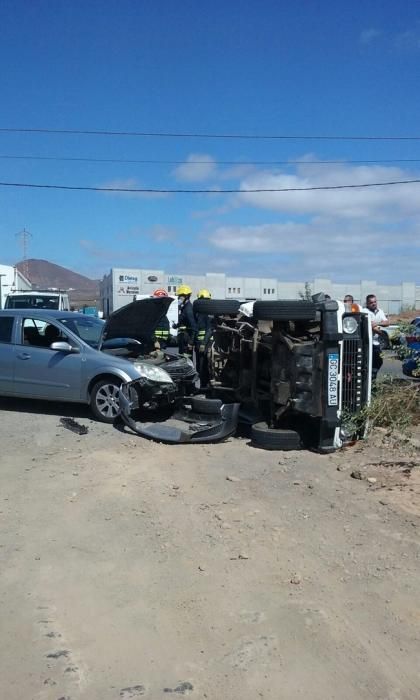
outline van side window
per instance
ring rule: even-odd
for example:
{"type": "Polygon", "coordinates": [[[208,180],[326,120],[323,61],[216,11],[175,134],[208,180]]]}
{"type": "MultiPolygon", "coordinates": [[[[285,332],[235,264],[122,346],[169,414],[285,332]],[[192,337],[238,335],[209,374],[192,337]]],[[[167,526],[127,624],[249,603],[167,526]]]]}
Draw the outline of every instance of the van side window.
{"type": "Polygon", "coordinates": [[[12,338],[12,333],[14,317],[4,317],[0,319],[0,343],[10,343],[12,338]]]}

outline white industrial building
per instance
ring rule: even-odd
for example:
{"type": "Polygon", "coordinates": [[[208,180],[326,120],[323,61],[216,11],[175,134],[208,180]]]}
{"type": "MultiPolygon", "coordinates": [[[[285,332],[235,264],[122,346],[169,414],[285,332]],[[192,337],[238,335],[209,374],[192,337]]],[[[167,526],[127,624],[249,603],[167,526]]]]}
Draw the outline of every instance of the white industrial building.
{"type": "Polygon", "coordinates": [[[32,285],[16,267],[7,265],[0,264],[0,308],[4,308],[4,304],[6,296],[10,292],[19,290],[24,291],[32,289],[32,285]]]}
{"type": "MultiPolygon", "coordinates": [[[[194,297],[201,288],[207,288],[214,298],[253,300],[300,299],[300,294],[305,292],[305,281],[291,282],[283,282],[273,278],[233,277],[220,273],[207,273],[203,275],[176,274],[168,273],[162,270],[131,268],[112,268],[109,274],[105,275],[100,285],[101,306],[105,316],[142,295],[152,295],[157,288],[165,288],[170,295],[175,295],[178,287],[182,284],[187,284],[192,288],[194,297]]],[[[345,294],[352,294],[355,300],[364,302],[366,295],[372,293],[377,295],[380,307],[387,313],[397,313],[404,309],[420,308],[420,287],[413,282],[405,282],[395,285],[378,285],[374,280],[363,280],[359,283],[337,284],[329,279],[317,278],[309,282],[312,293],[325,292],[333,298],[343,299],[345,294]]]]}

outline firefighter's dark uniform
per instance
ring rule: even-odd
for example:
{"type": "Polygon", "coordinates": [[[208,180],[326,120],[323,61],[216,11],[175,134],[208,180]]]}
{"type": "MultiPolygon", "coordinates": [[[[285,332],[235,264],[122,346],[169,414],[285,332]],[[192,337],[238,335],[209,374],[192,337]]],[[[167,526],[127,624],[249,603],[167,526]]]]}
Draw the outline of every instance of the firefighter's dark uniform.
{"type": "Polygon", "coordinates": [[[164,349],[168,346],[170,337],[170,325],[167,316],[164,316],[159,323],[155,330],[154,335],[154,342],[159,344],[160,349],[164,349]]]}
{"type": "Polygon", "coordinates": [[[179,307],[179,320],[177,325],[178,329],[178,345],[180,354],[184,354],[192,358],[192,353],[196,338],[197,326],[193,311],[192,303],[188,297],[179,307]]]}
{"type": "Polygon", "coordinates": [[[196,314],[195,319],[196,317],[197,330],[195,346],[196,360],[196,368],[199,373],[201,386],[204,387],[207,383],[208,376],[206,356],[205,353],[205,349],[212,335],[212,319],[210,316],[203,314],[196,314]]]}

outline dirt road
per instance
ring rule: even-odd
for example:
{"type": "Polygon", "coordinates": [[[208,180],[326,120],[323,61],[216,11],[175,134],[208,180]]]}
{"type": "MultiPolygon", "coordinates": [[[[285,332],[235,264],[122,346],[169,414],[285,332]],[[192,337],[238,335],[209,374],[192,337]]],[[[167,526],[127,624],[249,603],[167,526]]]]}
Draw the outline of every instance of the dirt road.
{"type": "Polygon", "coordinates": [[[245,440],[232,439],[224,445],[169,447],[148,442],[93,422],[81,408],[78,420],[89,427],[88,435],[76,436],[59,424],[60,408],[1,401],[0,427],[1,617],[0,633],[1,697],[10,700],[113,700],[145,697],[155,700],[186,696],[216,700],[333,700],[418,700],[420,696],[420,569],[418,453],[393,446],[384,433],[371,447],[353,449],[327,457],[306,452],[274,453],[252,449],[245,440]],[[372,480],[350,478],[350,472],[359,469],[372,480]]]}

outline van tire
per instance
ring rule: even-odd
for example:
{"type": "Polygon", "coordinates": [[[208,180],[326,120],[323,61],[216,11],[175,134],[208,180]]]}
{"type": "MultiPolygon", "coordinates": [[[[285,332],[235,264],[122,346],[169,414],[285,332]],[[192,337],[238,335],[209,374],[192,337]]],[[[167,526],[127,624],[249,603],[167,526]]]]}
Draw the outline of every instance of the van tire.
{"type": "Polygon", "coordinates": [[[200,414],[210,415],[219,414],[223,404],[220,399],[209,399],[200,396],[196,396],[191,398],[191,405],[193,412],[200,414]]]}
{"type": "Polygon", "coordinates": [[[291,429],[279,429],[269,428],[266,423],[257,423],[252,426],[251,431],[251,442],[254,446],[269,450],[297,450],[301,449],[302,445],[300,436],[298,432],[291,429]]]}
{"type": "Polygon", "coordinates": [[[303,321],[310,321],[316,319],[316,308],[312,301],[298,300],[279,300],[277,301],[256,301],[254,305],[253,315],[256,320],[303,321]]]}
{"type": "Polygon", "coordinates": [[[194,313],[213,316],[222,315],[237,315],[241,302],[236,300],[224,299],[219,300],[217,299],[198,299],[194,301],[193,306],[194,313]]]}

